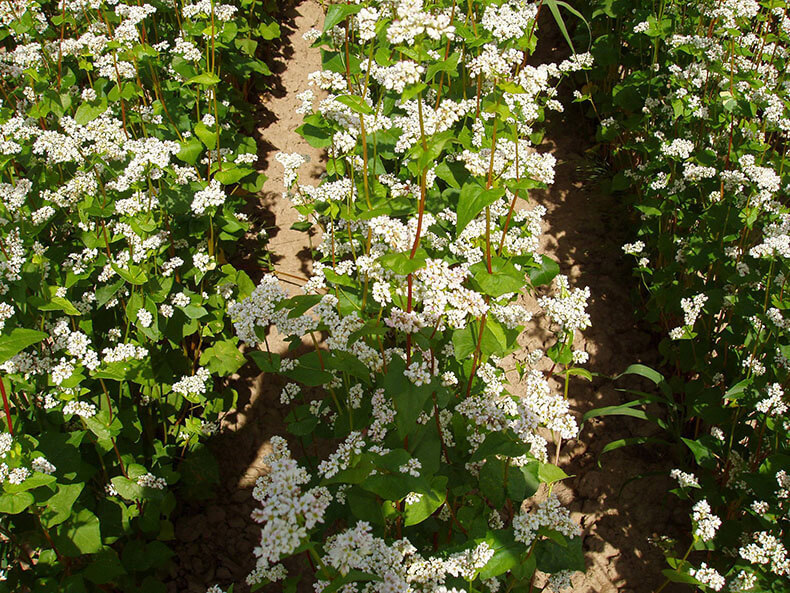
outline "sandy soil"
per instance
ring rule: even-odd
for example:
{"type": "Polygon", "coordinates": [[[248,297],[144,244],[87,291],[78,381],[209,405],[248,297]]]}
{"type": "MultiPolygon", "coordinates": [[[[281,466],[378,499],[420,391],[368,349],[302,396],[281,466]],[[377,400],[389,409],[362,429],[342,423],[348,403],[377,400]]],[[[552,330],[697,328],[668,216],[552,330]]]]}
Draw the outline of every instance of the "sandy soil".
{"type": "MultiPolygon", "coordinates": [[[[650,427],[634,419],[608,418],[586,422],[578,439],[563,444],[559,463],[572,477],[555,490],[582,526],[588,571],[574,578],[574,593],[651,592],[662,580],[663,556],[652,540],[660,534],[671,533],[688,518],[686,510],[667,499],[667,473],[672,463],[650,448],[623,449],[598,457],[601,450],[611,440],[647,434],[650,427]],[[649,475],[622,488],[628,479],[641,474],[649,475]]],[[[549,191],[533,192],[529,199],[547,208],[544,248],[576,286],[589,286],[592,292],[589,308],[593,323],[579,344],[590,354],[589,370],[608,377],[616,374],[633,362],[655,362],[655,347],[651,335],[635,324],[629,294],[634,285],[619,246],[626,241],[628,223],[615,199],[598,190],[590,180],[589,160],[583,152],[592,143],[593,129],[574,105],[552,120],[542,150],[551,150],[558,160],[555,183],[549,191]]],[[[278,403],[282,380],[257,374],[247,366],[234,382],[240,398],[238,409],[225,418],[223,432],[211,445],[220,462],[221,485],[213,499],[186,506],[176,518],[176,543],[168,593],[202,593],[215,582],[224,587],[236,582],[235,593],[247,593],[244,577],[254,567],[253,547],[258,544],[259,527],[248,518],[254,506],[250,490],[265,468],[261,462],[271,436],[283,432],[285,409],[278,403]]],[[[304,0],[293,9],[284,9],[282,42],[273,50],[271,68],[276,73],[274,90],[262,98],[258,136],[260,151],[259,168],[270,177],[258,201],[249,205],[249,215],[268,231],[272,264],[285,283],[300,284],[293,276],[307,277],[310,269],[309,241],[305,233],[289,230],[297,215],[283,197],[282,167],[273,158],[278,151],[306,153],[311,161],[300,170],[302,182],[315,183],[323,169],[321,152],[308,146],[293,130],[301,124],[301,116],[295,113],[296,94],[307,89],[307,74],[320,68],[320,53],[301,38],[310,27],[320,28],[324,16],[316,0],[304,0]]],[[[569,397],[579,417],[591,408],[620,403],[627,399],[610,379],[596,378],[592,384],[573,378],[569,397]]],[[[523,360],[529,350],[548,347],[546,328],[539,325],[520,337],[524,350],[514,357],[523,360]]],[[[241,260],[256,281],[262,273],[253,252],[241,260]]],[[[287,345],[272,337],[271,350],[283,352],[287,345]]]]}

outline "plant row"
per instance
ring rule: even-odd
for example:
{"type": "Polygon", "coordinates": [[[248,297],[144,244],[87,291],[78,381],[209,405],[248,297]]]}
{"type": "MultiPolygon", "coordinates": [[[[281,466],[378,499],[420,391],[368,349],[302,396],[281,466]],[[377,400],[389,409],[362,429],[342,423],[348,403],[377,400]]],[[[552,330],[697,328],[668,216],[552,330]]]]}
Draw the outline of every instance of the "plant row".
{"type": "Polygon", "coordinates": [[[256,144],[237,132],[250,126],[250,96],[269,71],[260,57],[260,42],[279,37],[279,27],[260,0],[222,3],[206,0],[197,3],[9,0],[0,7],[0,389],[3,405],[0,435],[0,592],[98,591],[153,592],[166,590],[158,575],[172,554],[167,543],[174,537],[171,513],[183,497],[205,498],[217,478],[217,464],[202,443],[218,428],[222,413],[233,407],[237,393],[222,380],[244,364],[225,308],[230,300],[250,295],[255,287],[249,277],[229,263],[236,243],[252,226],[239,210],[247,194],[258,191],[265,178],[255,171],[256,144]]]}
{"type": "Polygon", "coordinates": [[[568,476],[556,465],[562,441],[577,438],[578,427],[567,400],[570,376],[591,377],[581,366],[589,355],[573,347],[576,334],[591,324],[586,308],[589,289],[574,288],[539,247],[544,208],[528,203],[529,191],[553,183],[555,158],[539,149],[546,110],[562,111],[556,88],[570,73],[591,67],[590,54],[579,54],[558,63],[536,61],[538,3],[483,0],[473,2],[402,0],[330,4],[322,31],[312,30],[305,36],[321,51],[323,68],[308,77],[315,88],[300,95],[304,123],[298,130],[309,144],[327,151],[326,173],[317,187],[300,183],[298,169],[306,161],[300,154],[279,154],[290,200],[302,219],[300,225],[321,233],[310,280],[292,297],[272,274],[265,276],[248,298],[238,298],[227,307],[238,336],[262,371],[286,377],[280,400],[289,407],[286,438],[273,437],[268,474],[259,479],[253,495],[261,504],[252,517],[262,525],[256,568],[247,581],[256,587],[275,582],[282,591],[294,591],[301,579],[323,592],[451,591],[456,592],[559,590],[570,585],[572,572],[585,569],[579,527],[553,493],[554,484],[568,476]],[[550,330],[546,351],[532,351],[525,366],[513,361],[520,334],[540,321],[550,330]],[[272,353],[267,342],[277,334],[292,344],[287,353],[272,353]],[[566,386],[563,394],[550,387],[552,376],[566,386]],[[537,308],[526,308],[525,295],[537,297],[537,308]]]}
{"type": "Polygon", "coordinates": [[[674,448],[680,465],[671,472],[677,483],[673,493],[690,504],[689,537],[668,547],[666,580],[690,584],[703,591],[786,591],[790,585],[790,533],[786,530],[790,489],[787,410],[790,304],[787,296],[790,214],[786,201],[790,178],[786,161],[790,123],[787,63],[790,47],[790,18],[784,1],[694,2],[624,0],[595,3],[590,14],[596,65],[590,75],[593,104],[600,120],[597,140],[607,147],[618,170],[611,188],[625,194],[634,211],[634,240],[623,247],[641,283],[644,315],[663,336],[659,349],[664,358],[662,374],[644,372],[658,387],[658,394],[641,394],[639,399],[611,412],[643,416],[665,429],[665,437],[644,439],[674,448]],[[665,412],[659,419],[646,415],[638,405],[659,402],[665,412]]]}

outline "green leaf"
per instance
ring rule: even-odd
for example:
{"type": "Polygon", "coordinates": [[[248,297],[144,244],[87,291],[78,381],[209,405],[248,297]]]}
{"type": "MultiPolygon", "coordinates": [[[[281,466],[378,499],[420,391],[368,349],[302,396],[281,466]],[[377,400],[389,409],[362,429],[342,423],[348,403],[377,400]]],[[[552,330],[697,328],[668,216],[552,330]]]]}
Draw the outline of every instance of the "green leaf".
{"type": "Polygon", "coordinates": [[[135,265],[130,265],[128,269],[122,268],[115,264],[111,264],[113,270],[126,281],[134,285],[141,285],[148,281],[147,273],[140,267],[135,265]]]}
{"type": "Polygon", "coordinates": [[[571,50],[575,54],[576,52],[563,18],[558,7],[564,8],[584,23],[587,28],[590,40],[589,48],[592,42],[592,36],[591,29],[589,24],[582,14],[566,3],[559,0],[545,0],[552,14],[559,29],[571,50]]]}
{"type": "Polygon", "coordinates": [[[693,440],[686,438],[680,438],[688,447],[694,456],[697,463],[701,466],[710,469],[715,469],[717,464],[716,455],[706,446],[698,440],[693,440]]]}
{"type": "Polygon", "coordinates": [[[586,369],[578,367],[574,367],[566,370],[566,374],[569,376],[579,376],[589,381],[593,381],[593,374],[586,369]]]}
{"type": "Polygon", "coordinates": [[[356,113],[369,115],[374,113],[373,108],[369,105],[360,97],[352,95],[340,95],[334,98],[339,102],[347,106],[356,113]]]}
{"type": "Polygon", "coordinates": [[[504,195],[504,188],[485,189],[476,183],[467,183],[461,189],[457,211],[457,218],[456,231],[459,235],[463,230],[483,209],[491,204],[504,195]]]}
{"type": "Polygon", "coordinates": [[[542,258],[541,267],[537,268],[533,268],[529,270],[530,281],[534,287],[545,285],[549,285],[558,274],[559,274],[560,270],[558,263],[548,256],[543,254],[542,258]]]}
{"type": "Polygon", "coordinates": [[[112,548],[106,547],[98,551],[93,560],[84,571],[85,578],[94,583],[100,585],[112,582],[118,577],[126,573],[116,553],[112,548]]]}
{"type": "Polygon", "coordinates": [[[401,96],[401,101],[404,102],[408,101],[412,99],[428,87],[425,83],[420,82],[415,84],[409,85],[403,92],[401,96]]]}
{"type": "Polygon", "coordinates": [[[211,86],[215,85],[220,82],[220,78],[215,74],[211,72],[206,72],[188,79],[184,84],[190,84],[195,83],[199,84],[203,86],[211,86]]]}
{"type": "Polygon", "coordinates": [[[59,484],[57,492],[50,497],[46,502],[46,508],[44,512],[47,527],[51,528],[65,521],[70,516],[72,508],[78,498],[84,487],[84,483],[76,483],[74,484],[59,484]]]}
{"type": "Polygon", "coordinates": [[[682,571],[678,571],[671,569],[663,569],[662,574],[671,582],[688,584],[697,585],[703,585],[693,577],[687,572],[682,571]]]}
{"type": "Polygon", "coordinates": [[[87,509],[82,509],[73,515],[69,521],[58,526],[57,531],[53,538],[59,550],[68,557],[75,557],[85,554],[93,554],[102,549],[102,541],[99,520],[94,513],[87,509]]]}
{"type": "Polygon", "coordinates": [[[632,364],[622,373],[615,378],[619,378],[625,375],[637,375],[648,379],[657,385],[665,381],[665,379],[663,375],[649,367],[641,364],[632,364]]]}
{"type": "Polygon", "coordinates": [[[68,315],[75,316],[80,316],[81,314],[71,302],[64,298],[55,296],[51,298],[51,300],[38,306],[38,309],[44,311],[62,311],[68,315]]]}
{"type": "Polygon", "coordinates": [[[234,373],[243,366],[246,361],[245,357],[239,350],[234,340],[224,340],[216,343],[204,351],[200,358],[200,366],[206,366],[212,373],[216,373],[222,376],[227,376],[234,373]]]}
{"type": "Polygon", "coordinates": [[[515,568],[524,562],[529,565],[527,569],[529,577],[520,580],[528,581],[531,574],[535,569],[535,561],[533,555],[523,561],[528,549],[521,543],[512,540],[512,534],[507,534],[511,537],[504,537],[498,532],[493,532],[497,536],[485,538],[494,550],[494,554],[480,571],[478,576],[482,580],[486,580],[503,574],[515,568]]]}
{"type": "Polygon", "coordinates": [[[332,4],[328,9],[323,28],[323,32],[327,32],[350,16],[357,13],[363,8],[362,5],[344,4],[332,4]]]}
{"type": "Polygon", "coordinates": [[[191,136],[190,138],[180,143],[181,148],[177,156],[181,160],[191,165],[195,164],[203,150],[203,145],[197,137],[191,136]]]}
{"type": "Polygon", "coordinates": [[[296,132],[302,136],[307,141],[309,145],[315,148],[326,148],[332,145],[332,134],[323,129],[311,124],[304,124],[297,128],[296,132]]]}
{"type": "Polygon", "coordinates": [[[421,488],[415,489],[416,493],[421,495],[418,501],[405,506],[405,514],[404,525],[407,526],[415,525],[425,520],[439,508],[446,501],[446,491],[448,478],[445,476],[436,476],[432,481],[429,488],[421,488]]]}
{"type": "Polygon", "coordinates": [[[279,38],[281,34],[281,30],[279,25],[276,21],[272,21],[268,24],[264,23],[260,24],[258,28],[258,36],[265,40],[271,40],[279,38]]]}
{"type": "Polygon", "coordinates": [[[310,386],[320,386],[332,381],[334,377],[330,372],[323,370],[322,359],[319,359],[317,353],[314,351],[299,357],[299,362],[294,369],[283,373],[288,377],[305,385],[310,386]]]}
{"type": "Polygon", "coordinates": [[[558,533],[559,540],[565,540],[562,545],[553,539],[547,539],[539,540],[535,546],[535,552],[538,570],[548,573],[554,573],[562,570],[585,571],[585,563],[581,536],[569,539],[558,533]]]}
{"type": "Polygon", "coordinates": [[[3,494],[0,498],[0,513],[14,514],[18,514],[25,510],[34,502],[34,498],[32,494],[28,492],[20,492],[22,493],[8,494],[3,494]]]}
{"type": "Polygon", "coordinates": [[[204,145],[211,150],[216,149],[217,139],[217,134],[216,130],[211,130],[201,121],[195,124],[193,128],[195,134],[204,145]]]}
{"type": "Polygon", "coordinates": [[[241,167],[225,164],[223,170],[214,172],[214,178],[222,184],[225,185],[231,185],[237,183],[242,179],[255,172],[253,169],[245,167],[241,167]]]}
{"type": "Polygon", "coordinates": [[[460,53],[456,51],[451,54],[446,60],[432,63],[428,68],[426,74],[426,80],[430,81],[438,72],[447,72],[451,74],[457,74],[458,64],[461,57],[460,53]]]}
{"type": "Polygon", "coordinates": [[[11,331],[9,335],[0,336],[0,364],[5,362],[26,348],[32,345],[40,342],[47,337],[46,333],[35,330],[20,328],[16,328],[11,331]]]}
{"type": "Polygon", "coordinates": [[[653,418],[649,417],[643,410],[633,409],[633,406],[642,404],[640,400],[619,405],[602,407],[591,410],[584,414],[583,421],[584,422],[591,418],[602,416],[620,415],[629,416],[646,420],[653,420],[653,418]]]}
{"type": "Polygon", "coordinates": [[[253,351],[248,353],[248,354],[254,361],[261,371],[266,372],[279,372],[281,358],[279,354],[260,351],[253,351]]]}
{"type": "Polygon", "coordinates": [[[673,445],[668,441],[661,439],[649,437],[631,437],[627,438],[619,439],[610,442],[605,445],[599,454],[599,456],[611,451],[627,446],[645,444],[658,444],[673,445]]]}
{"type": "Polygon", "coordinates": [[[83,419],[86,425],[96,436],[99,440],[108,440],[119,435],[123,426],[117,415],[113,416],[112,421],[109,420],[109,414],[106,410],[102,410],[91,417],[83,419]]]}
{"type": "Polygon", "coordinates": [[[473,280],[484,294],[497,298],[508,293],[518,293],[525,287],[525,273],[516,268],[513,263],[496,256],[492,261],[492,273],[489,275],[486,263],[482,261],[471,266],[470,271],[473,275],[473,280]]]}
{"type": "Polygon", "coordinates": [[[555,465],[548,463],[543,463],[539,465],[538,476],[542,483],[551,483],[563,480],[569,477],[563,470],[555,465]]]}
{"type": "Polygon", "coordinates": [[[410,257],[410,252],[389,253],[379,257],[377,261],[384,267],[394,272],[399,275],[406,276],[425,266],[427,258],[427,253],[422,249],[418,249],[414,257],[410,257]]]}
{"type": "Polygon", "coordinates": [[[35,489],[36,488],[54,483],[56,480],[56,476],[37,472],[33,472],[32,475],[19,484],[13,484],[9,483],[5,485],[5,491],[9,494],[13,494],[35,489]]]}
{"type": "Polygon", "coordinates": [[[476,345],[477,335],[472,324],[468,324],[466,327],[453,331],[452,341],[454,349],[455,358],[458,360],[464,360],[476,350],[476,345]]]}
{"type": "Polygon", "coordinates": [[[84,103],[79,106],[75,113],[74,118],[77,124],[85,126],[84,125],[102,115],[107,109],[107,100],[103,99],[99,105],[92,105],[89,103],[84,103]]]}
{"type": "Polygon", "coordinates": [[[504,475],[505,467],[503,460],[493,457],[488,459],[480,470],[478,478],[480,487],[480,491],[484,493],[486,499],[490,501],[494,507],[501,507],[505,501],[504,475]]]}
{"type": "Polygon", "coordinates": [[[396,424],[400,438],[404,438],[417,428],[416,422],[431,394],[431,385],[416,386],[404,376],[405,366],[405,361],[399,357],[394,357],[383,380],[383,384],[386,392],[391,398],[396,409],[396,424]]]}
{"type": "Polygon", "coordinates": [[[753,380],[752,378],[748,378],[741,381],[732,386],[724,395],[724,399],[736,400],[743,396],[746,390],[751,384],[753,380]]]}
{"type": "Polygon", "coordinates": [[[519,457],[529,451],[530,446],[512,439],[505,432],[496,431],[488,434],[483,442],[470,458],[470,462],[474,462],[478,461],[499,455],[510,457],[519,457]]]}
{"type": "Polygon", "coordinates": [[[131,501],[138,500],[143,498],[143,488],[134,481],[122,476],[115,476],[110,481],[120,496],[125,499],[131,501]]]}

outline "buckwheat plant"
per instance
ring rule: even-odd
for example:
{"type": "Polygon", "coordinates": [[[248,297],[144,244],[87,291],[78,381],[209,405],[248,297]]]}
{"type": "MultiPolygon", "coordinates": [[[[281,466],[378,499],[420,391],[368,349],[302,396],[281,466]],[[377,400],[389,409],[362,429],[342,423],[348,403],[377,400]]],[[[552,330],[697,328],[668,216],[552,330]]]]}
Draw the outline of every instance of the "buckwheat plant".
{"type": "Polygon", "coordinates": [[[591,325],[585,308],[589,291],[571,288],[554,261],[538,253],[543,207],[528,204],[528,190],[553,183],[555,158],[538,150],[545,109],[562,110],[555,89],[567,73],[590,67],[591,56],[580,53],[560,63],[532,64],[539,3],[400,0],[331,4],[322,31],[310,35],[323,51],[323,70],[310,75],[310,81],[327,95],[307,110],[300,134],[328,154],[326,176],[317,187],[300,183],[298,169],[305,160],[297,155],[277,155],[289,184],[286,194],[306,223],[321,230],[312,275],[297,295],[289,297],[274,275],[266,275],[250,296],[228,306],[240,341],[261,349],[250,354],[263,371],[280,373],[297,384],[283,390],[283,401],[291,401],[287,430],[308,449],[319,440],[329,455],[307,454],[296,461],[284,439],[274,439],[269,474],[260,479],[254,496],[262,504],[252,517],[262,525],[257,567],[248,580],[256,586],[284,579],[286,588],[305,576],[318,591],[507,591],[530,586],[538,570],[553,575],[556,588],[584,567],[579,528],[551,492],[554,483],[568,476],[555,465],[562,439],[575,439],[579,430],[566,398],[569,376],[591,376],[579,365],[587,356],[573,348],[574,336],[591,325]],[[545,316],[556,337],[547,346],[547,371],[516,366],[517,381],[505,379],[521,333],[535,316],[545,316]],[[308,353],[280,356],[268,351],[268,336],[277,333],[308,353]],[[306,573],[288,575],[284,561],[297,555],[305,558],[306,573]],[[566,393],[556,393],[548,381],[553,374],[565,379],[566,393]],[[536,310],[526,309],[522,295],[542,295],[536,310]]]}
{"type": "Polygon", "coordinates": [[[252,293],[253,281],[228,263],[235,243],[251,225],[238,210],[246,192],[257,191],[263,180],[252,167],[256,144],[249,138],[238,140],[254,75],[269,72],[255,52],[260,40],[277,36],[278,26],[267,17],[260,2],[134,3],[101,0],[46,2],[13,0],[0,6],[0,339],[0,394],[3,404],[0,438],[0,545],[3,555],[1,591],[153,591],[163,587],[157,576],[171,554],[164,542],[174,538],[170,517],[179,495],[206,496],[217,466],[201,442],[218,429],[218,416],[233,405],[236,393],[222,382],[245,362],[224,311],[228,302],[252,293]]]}
{"type": "Polygon", "coordinates": [[[670,555],[669,581],[690,582],[702,590],[776,591],[789,589],[786,471],[789,467],[787,401],[790,342],[786,286],[790,253],[787,153],[790,125],[787,63],[790,47],[790,19],[785,1],[726,1],[670,2],[629,1],[597,8],[597,26],[608,34],[600,42],[593,82],[612,94],[596,96],[598,112],[604,117],[598,138],[611,144],[622,171],[614,178],[613,188],[629,191],[640,220],[634,243],[624,247],[644,285],[647,317],[665,337],[660,346],[670,379],[651,375],[662,391],[658,399],[667,405],[670,427],[687,466],[672,471],[680,486],[673,492],[690,502],[691,545],[684,556],[670,555]],[[623,28],[610,35],[613,19],[622,19],[623,28]]]}

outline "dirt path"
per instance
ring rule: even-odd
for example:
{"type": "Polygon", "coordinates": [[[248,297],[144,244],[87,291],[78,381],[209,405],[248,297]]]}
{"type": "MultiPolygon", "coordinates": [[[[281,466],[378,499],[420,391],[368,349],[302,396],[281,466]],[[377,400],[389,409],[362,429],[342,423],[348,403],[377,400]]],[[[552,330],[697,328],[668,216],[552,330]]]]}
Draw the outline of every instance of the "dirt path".
{"type": "MultiPolygon", "coordinates": [[[[585,167],[589,163],[583,153],[593,132],[578,108],[571,106],[551,123],[542,150],[551,150],[557,158],[556,182],[548,191],[532,193],[531,200],[547,207],[544,248],[576,286],[589,286],[592,292],[589,309],[593,324],[579,345],[590,354],[589,371],[612,376],[636,361],[653,362],[655,348],[650,335],[635,325],[629,293],[634,285],[620,249],[627,236],[627,221],[617,214],[621,210],[614,198],[596,190],[585,167]]],[[[636,481],[617,495],[625,481],[639,474],[668,471],[667,462],[646,449],[624,449],[604,455],[601,468],[596,462],[601,449],[611,440],[644,434],[646,427],[638,422],[614,418],[586,422],[578,439],[564,444],[559,464],[573,477],[555,490],[582,526],[588,571],[574,578],[573,593],[649,593],[660,583],[664,557],[649,538],[672,530],[672,522],[686,520],[685,510],[665,501],[666,478],[662,476],[636,481]]],[[[283,432],[284,411],[278,400],[283,381],[257,375],[249,370],[233,384],[239,393],[239,407],[225,419],[223,432],[211,446],[219,459],[221,483],[215,498],[188,506],[176,520],[175,558],[168,593],[204,593],[208,585],[236,583],[234,593],[248,593],[243,580],[254,566],[253,547],[259,544],[260,527],[248,519],[254,505],[250,494],[256,478],[265,471],[261,461],[271,436],[283,432]]],[[[312,148],[293,131],[301,124],[295,95],[307,89],[307,74],[320,68],[320,51],[311,49],[301,34],[323,23],[323,14],[317,0],[304,0],[292,9],[283,9],[283,37],[270,66],[277,76],[274,90],[262,98],[259,131],[260,169],[269,176],[259,202],[248,206],[251,218],[267,229],[273,269],[292,276],[309,276],[310,254],[306,234],[290,229],[297,215],[283,193],[282,168],[273,158],[278,151],[306,154],[311,161],[300,169],[302,183],[316,183],[323,168],[321,152],[312,148]]],[[[610,381],[598,377],[592,384],[574,379],[571,384],[572,407],[580,416],[591,408],[621,403],[623,398],[610,381]]],[[[538,326],[520,337],[524,351],[514,357],[523,359],[530,350],[547,347],[545,329],[538,326]]],[[[249,253],[245,263],[255,281],[261,276],[258,253],[249,253]]],[[[269,343],[273,351],[283,351],[287,345],[275,339],[269,343]]]]}
{"type": "MultiPolygon", "coordinates": [[[[251,521],[250,513],[255,506],[251,491],[257,477],[266,470],[260,460],[268,452],[270,436],[284,433],[284,411],[279,402],[279,394],[284,382],[270,376],[264,377],[248,364],[232,384],[239,394],[238,408],[224,419],[222,433],[212,442],[211,447],[219,462],[220,485],[214,498],[189,505],[175,521],[174,559],[168,593],[203,593],[216,582],[225,588],[235,582],[235,593],[246,593],[250,590],[243,581],[254,567],[253,548],[259,544],[260,526],[251,521]]],[[[298,218],[289,201],[283,197],[283,169],[274,157],[279,152],[297,152],[308,156],[310,161],[300,169],[302,183],[317,183],[322,168],[322,152],[311,147],[293,131],[301,124],[302,116],[294,112],[299,102],[294,96],[308,88],[307,74],[321,68],[320,51],[309,47],[301,35],[312,27],[322,28],[323,11],[317,2],[305,1],[292,8],[283,8],[280,18],[282,37],[272,51],[269,65],[275,75],[273,91],[261,97],[261,108],[258,117],[259,170],[269,176],[259,200],[248,205],[246,210],[257,231],[265,229],[269,238],[266,248],[271,254],[270,260],[286,286],[298,285],[286,275],[309,277],[309,244],[305,233],[289,229],[298,218]]],[[[258,250],[248,250],[239,263],[257,283],[263,273],[258,250]]],[[[284,352],[288,345],[274,335],[269,344],[273,352],[284,352]]]]}
{"type": "MultiPolygon", "coordinates": [[[[542,150],[551,150],[558,160],[554,185],[547,191],[535,192],[531,199],[547,208],[543,251],[560,263],[561,272],[569,277],[572,286],[588,286],[591,291],[588,308],[593,325],[584,332],[578,347],[591,355],[585,367],[597,376],[591,384],[580,378],[571,378],[569,396],[578,418],[593,408],[619,404],[634,398],[615,389],[625,387],[650,389],[639,381],[622,380],[616,383],[607,378],[619,374],[632,363],[654,364],[658,355],[651,334],[636,325],[630,293],[635,286],[620,246],[627,241],[628,224],[616,199],[597,188],[589,170],[591,162],[583,153],[594,133],[577,106],[571,106],[565,113],[551,121],[542,150]]],[[[663,582],[664,555],[654,542],[660,535],[674,532],[673,522],[687,520],[686,510],[667,499],[669,460],[646,448],[626,448],[607,453],[598,459],[603,447],[610,441],[649,434],[653,425],[631,418],[592,419],[583,425],[579,438],[564,444],[559,463],[572,478],[555,490],[582,527],[588,571],[573,578],[573,593],[648,593],[663,582]],[[640,475],[649,476],[624,486],[628,480],[640,475]]],[[[522,340],[527,349],[542,348],[541,337],[526,333],[522,340]]],[[[555,389],[562,391],[565,383],[553,379],[555,389]]]]}

